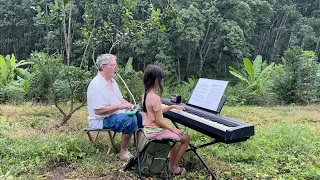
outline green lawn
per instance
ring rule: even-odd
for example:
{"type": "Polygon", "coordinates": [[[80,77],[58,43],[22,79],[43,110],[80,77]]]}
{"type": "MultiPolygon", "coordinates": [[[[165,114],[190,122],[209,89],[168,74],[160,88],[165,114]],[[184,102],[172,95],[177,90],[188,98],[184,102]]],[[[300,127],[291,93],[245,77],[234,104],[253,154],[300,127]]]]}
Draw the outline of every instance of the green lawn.
{"type": "MultiPolygon", "coordinates": [[[[87,113],[85,107],[76,112],[66,126],[58,127],[60,115],[55,106],[34,105],[28,103],[21,105],[0,105],[0,179],[131,179],[137,179],[137,174],[133,172],[122,172],[122,165],[126,162],[118,160],[119,145],[119,134],[116,139],[116,147],[110,155],[106,156],[108,140],[105,134],[100,137],[96,145],[92,146],[83,130],[87,125],[87,113]]],[[[264,107],[224,107],[221,114],[230,117],[251,123],[255,126],[255,135],[245,142],[230,144],[219,143],[199,150],[209,165],[216,173],[220,179],[320,179],[320,105],[311,105],[307,106],[286,106],[264,107]]],[[[208,179],[208,173],[193,153],[187,152],[182,162],[189,172],[185,179],[208,179]]],[[[190,129],[184,128],[191,137],[192,143],[198,145],[211,140],[211,139],[190,129]]],[[[150,177],[150,179],[160,179],[164,175],[150,177]]]]}

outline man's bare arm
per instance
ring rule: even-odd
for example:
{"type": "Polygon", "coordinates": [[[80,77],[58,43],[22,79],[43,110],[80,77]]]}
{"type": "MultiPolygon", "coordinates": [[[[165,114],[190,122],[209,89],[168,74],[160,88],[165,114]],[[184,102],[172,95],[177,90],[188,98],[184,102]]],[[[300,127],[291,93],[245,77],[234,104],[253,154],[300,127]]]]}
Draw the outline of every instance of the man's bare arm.
{"type": "Polygon", "coordinates": [[[102,108],[98,109],[94,109],[95,114],[99,115],[108,114],[112,113],[123,108],[122,105],[123,104],[118,104],[120,105],[106,105],[102,108]]]}

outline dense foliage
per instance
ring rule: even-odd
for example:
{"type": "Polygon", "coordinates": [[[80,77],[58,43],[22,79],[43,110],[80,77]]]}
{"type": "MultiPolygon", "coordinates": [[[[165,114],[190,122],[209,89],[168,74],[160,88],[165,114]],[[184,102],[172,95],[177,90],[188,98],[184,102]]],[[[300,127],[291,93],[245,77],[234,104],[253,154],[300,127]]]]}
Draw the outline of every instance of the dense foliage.
{"type": "Polygon", "coordinates": [[[98,1],[26,0],[13,1],[1,0],[0,21],[0,54],[4,55],[14,53],[18,59],[27,59],[32,51],[36,50],[51,54],[57,53],[66,55],[64,31],[63,25],[69,17],[69,8],[72,7],[71,23],[72,35],[71,53],[72,63],[77,66],[81,65],[93,65],[92,59],[102,53],[111,52],[119,56],[120,61],[124,64],[129,57],[133,57],[133,63],[136,70],[142,70],[147,63],[161,63],[171,76],[175,74],[178,80],[185,80],[192,75],[196,77],[223,78],[230,76],[227,67],[231,65],[237,69],[245,57],[252,59],[259,54],[269,63],[274,62],[280,62],[285,50],[293,46],[298,46],[304,50],[313,50],[318,57],[320,53],[320,17],[319,0],[295,1],[282,0],[270,1],[259,0],[211,1],[183,1],[179,0],[163,1],[130,0],[112,1],[98,0],[98,1]]]}
{"type": "MultiPolygon", "coordinates": [[[[320,50],[320,16],[319,1],[275,1],[253,0],[219,1],[155,1],[135,0],[107,1],[41,0],[33,1],[29,0],[9,1],[0,0],[1,9],[0,14],[0,55],[0,80],[3,87],[0,91],[0,102],[20,102],[27,99],[39,102],[53,102],[65,117],[69,116],[59,107],[59,103],[71,105],[72,113],[74,101],[85,103],[86,86],[91,78],[96,74],[95,61],[96,56],[102,53],[112,53],[117,55],[120,66],[119,74],[123,76],[138,102],[142,95],[141,73],[146,65],[150,63],[157,64],[164,68],[166,75],[164,96],[174,93],[180,93],[186,101],[199,77],[230,81],[226,93],[228,97],[227,104],[231,105],[308,103],[319,100],[320,94],[319,74],[317,75],[320,50]]],[[[131,98],[123,83],[119,83],[126,98],[131,98]]]]}

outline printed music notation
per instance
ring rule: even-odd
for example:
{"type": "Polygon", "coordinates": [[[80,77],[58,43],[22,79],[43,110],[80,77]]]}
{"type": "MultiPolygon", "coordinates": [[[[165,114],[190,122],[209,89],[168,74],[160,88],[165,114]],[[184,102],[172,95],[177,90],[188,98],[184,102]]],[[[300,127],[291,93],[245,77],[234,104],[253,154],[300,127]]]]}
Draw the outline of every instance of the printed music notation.
{"type": "Polygon", "coordinates": [[[228,82],[229,81],[216,80],[210,79],[200,78],[189,100],[188,104],[190,104],[210,110],[215,111],[217,111],[220,101],[227,86],[228,82]]]}

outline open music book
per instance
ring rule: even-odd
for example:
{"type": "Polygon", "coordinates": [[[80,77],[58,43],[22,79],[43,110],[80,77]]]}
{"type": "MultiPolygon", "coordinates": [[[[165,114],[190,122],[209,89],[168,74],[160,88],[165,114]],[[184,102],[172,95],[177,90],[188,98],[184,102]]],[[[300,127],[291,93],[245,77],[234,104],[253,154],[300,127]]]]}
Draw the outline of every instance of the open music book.
{"type": "Polygon", "coordinates": [[[228,83],[228,81],[217,80],[202,78],[201,77],[196,85],[196,86],[191,95],[187,104],[190,105],[196,106],[202,108],[212,111],[217,112],[218,110],[219,104],[226,88],[228,83]]]}

